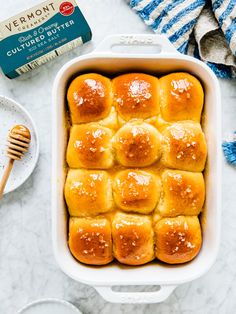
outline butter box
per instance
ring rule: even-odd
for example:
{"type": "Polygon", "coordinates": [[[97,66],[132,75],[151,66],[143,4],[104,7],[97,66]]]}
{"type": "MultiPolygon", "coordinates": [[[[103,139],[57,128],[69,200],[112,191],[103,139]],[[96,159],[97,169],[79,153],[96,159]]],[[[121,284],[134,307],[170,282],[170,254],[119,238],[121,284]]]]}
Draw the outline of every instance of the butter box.
{"type": "Polygon", "coordinates": [[[0,65],[5,75],[10,78],[14,78],[35,68],[76,47],[90,40],[92,36],[90,28],[79,8],[74,0],[65,1],[61,0],[50,0],[42,3],[0,23],[0,65]]]}

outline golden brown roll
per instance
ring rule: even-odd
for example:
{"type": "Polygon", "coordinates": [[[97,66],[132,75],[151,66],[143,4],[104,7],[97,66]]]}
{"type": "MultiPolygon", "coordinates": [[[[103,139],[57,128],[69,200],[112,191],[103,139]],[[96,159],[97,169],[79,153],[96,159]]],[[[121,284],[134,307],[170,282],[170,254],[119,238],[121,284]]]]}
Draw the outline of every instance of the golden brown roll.
{"type": "Polygon", "coordinates": [[[193,259],[198,253],[201,247],[202,242],[201,229],[198,217],[194,216],[179,216],[172,218],[163,218],[157,222],[154,228],[155,235],[156,253],[156,257],[160,260],[166,263],[173,264],[178,264],[187,262],[193,259]]]}
{"type": "Polygon", "coordinates": [[[70,169],[68,173],[66,180],[65,187],[65,198],[68,208],[69,212],[71,216],[93,216],[98,214],[107,212],[113,209],[112,187],[112,183],[110,177],[107,172],[103,171],[89,170],[79,170],[81,169],[74,170],[70,169]]]}
{"type": "Polygon", "coordinates": [[[100,169],[105,169],[110,168],[113,164],[112,144],[111,141],[113,133],[110,129],[100,126],[95,123],[91,123],[87,124],[76,125],[72,126],[70,133],[70,137],[67,149],[67,162],[70,168],[77,168],[100,169]]]}
{"type": "Polygon", "coordinates": [[[122,209],[126,211],[132,211],[144,214],[150,213],[156,206],[160,196],[160,189],[161,185],[159,177],[153,174],[146,171],[138,170],[124,170],[119,172],[118,172],[114,179],[113,184],[113,196],[117,206],[122,209]]]}
{"type": "Polygon", "coordinates": [[[165,129],[162,134],[163,135],[162,142],[163,147],[162,158],[162,162],[164,166],[171,168],[190,171],[196,172],[200,172],[204,169],[206,160],[207,152],[207,148],[204,133],[203,133],[199,124],[191,122],[185,122],[181,123],[175,123],[165,129]]]}
{"type": "Polygon", "coordinates": [[[162,197],[159,203],[158,208],[160,215],[167,217],[172,217],[182,215],[198,215],[202,208],[204,202],[205,196],[205,188],[204,179],[202,173],[197,173],[184,171],[174,170],[165,170],[162,175],[162,184],[163,190],[162,197]]]}
{"type": "Polygon", "coordinates": [[[137,122],[133,123],[128,123],[118,130],[113,140],[113,146],[116,152],[116,157],[119,163],[124,166],[131,167],[144,167],[152,164],[160,158],[161,152],[160,134],[153,126],[146,123],[140,123],[137,122]]]}
{"type": "Polygon", "coordinates": [[[112,247],[111,228],[110,223],[107,219],[103,218],[78,218],[74,217],[70,218],[69,227],[69,247],[72,254],[76,259],[83,263],[94,265],[103,265],[111,262],[113,258],[112,253],[112,247]]]}
{"type": "Polygon", "coordinates": [[[159,83],[157,78],[153,76],[141,73],[130,73],[121,75],[113,79],[112,84],[114,96],[114,103],[119,115],[125,120],[127,121],[133,118],[140,118],[145,119],[156,115],[160,112],[159,105],[159,83]]]}
{"type": "Polygon", "coordinates": [[[191,75],[187,73],[183,73],[172,73],[168,75],[164,76],[159,80],[160,84],[160,104],[161,112],[163,119],[168,121],[189,120],[200,122],[202,109],[203,108],[204,94],[202,86],[198,79],[191,75]]]}
{"type": "Polygon", "coordinates": [[[70,85],[67,92],[67,97],[72,123],[75,124],[101,120],[108,116],[110,112],[112,104],[112,97],[111,80],[99,74],[93,73],[88,74],[80,75],[73,80],[70,85]]]}
{"type": "Polygon", "coordinates": [[[139,265],[144,264],[154,259],[154,252],[153,235],[152,222],[149,216],[129,214],[120,213],[118,212],[114,217],[112,224],[113,249],[114,255],[118,261],[124,264],[133,265],[139,265]]]}

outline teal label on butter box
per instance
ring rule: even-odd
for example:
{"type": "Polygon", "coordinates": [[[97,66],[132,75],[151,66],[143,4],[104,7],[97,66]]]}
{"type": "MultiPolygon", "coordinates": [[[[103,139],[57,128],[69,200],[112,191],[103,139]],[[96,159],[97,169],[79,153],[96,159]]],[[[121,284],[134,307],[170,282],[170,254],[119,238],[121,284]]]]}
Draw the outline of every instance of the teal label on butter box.
{"type": "Polygon", "coordinates": [[[47,1],[16,16],[0,23],[0,64],[5,75],[10,78],[14,78],[39,66],[91,39],[91,31],[89,26],[74,0],[70,1],[52,0],[54,1],[47,1]]]}

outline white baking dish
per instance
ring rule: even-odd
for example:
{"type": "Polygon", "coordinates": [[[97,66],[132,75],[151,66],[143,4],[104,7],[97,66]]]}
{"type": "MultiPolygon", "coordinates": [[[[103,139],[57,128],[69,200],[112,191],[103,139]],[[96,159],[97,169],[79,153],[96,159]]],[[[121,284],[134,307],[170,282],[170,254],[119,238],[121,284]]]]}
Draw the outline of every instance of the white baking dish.
{"type": "Polygon", "coordinates": [[[52,177],[52,225],[54,252],[57,261],[62,270],[73,279],[93,286],[107,301],[121,303],[156,303],[165,300],[178,285],[191,281],[201,276],[208,271],[216,259],[220,238],[221,177],[221,120],[220,89],[217,79],[211,70],[203,63],[193,58],[179,54],[166,38],[160,35],[118,35],[107,37],[93,53],[76,58],[67,63],[58,73],[54,83],[53,92],[53,100],[52,177]],[[67,133],[65,127],[65,95],[67,86],[72,77],[81,73],[91,71],[113,76],[119,73],[137,71],[150,73],[160,76],[165,73],[177,71],[185,71],[191,73],[199,78],[204,86],[205,94],[205,108],[203,126],[206,135],[208,148],[208,161],[206,173],[206,205],[205,213],[202,219],[203,233],[203,245],[199,255],[192,262],[177,266],[166,266],[157,262],[138,267],[126,267],[113,263],[104,267],[92,267],[81,264],[74,259],[70,253],[67,243],[68,226],[67,213],[63,196],[63,189],[65,178],[65,150],[67,143],[67,133]],[[115,285],[160,285],[160,290],[152,292],[116,292],[111,289],[115,285]],[[121,53],[114,52],[114,46],[125,46],[122,50],[128,50],[127,46],[142,46],[151,45],[158,47],[158,53],[153,54],[121,53]]]}

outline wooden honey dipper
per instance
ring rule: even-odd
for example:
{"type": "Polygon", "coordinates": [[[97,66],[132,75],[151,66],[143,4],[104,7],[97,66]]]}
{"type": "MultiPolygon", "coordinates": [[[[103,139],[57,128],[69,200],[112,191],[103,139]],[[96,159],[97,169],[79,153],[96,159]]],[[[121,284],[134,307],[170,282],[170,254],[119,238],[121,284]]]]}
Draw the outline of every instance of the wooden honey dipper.
{"type": "Polygon", "coordinates": [[[3,194],[5,187],[13,166],[15,160],[20,160],[23,156],[28,150],[30,143],[31,139],[31,135],[29,129],[23,125],[16,125],[10,131],[7,139],[9,143],[7,149],[6,153],[9,158],[8,164],[6,166],[4,170],[3,176],[0,182],[0,199],[3,195],[3,194]]]}

